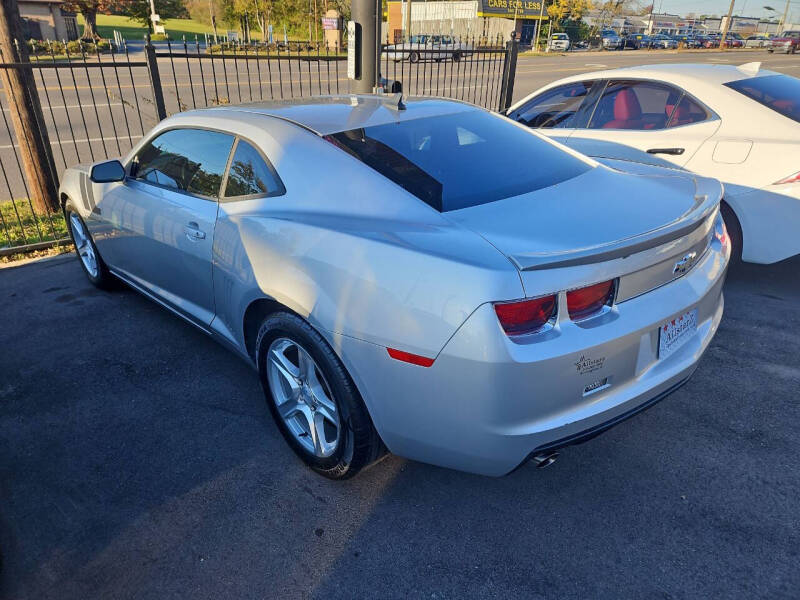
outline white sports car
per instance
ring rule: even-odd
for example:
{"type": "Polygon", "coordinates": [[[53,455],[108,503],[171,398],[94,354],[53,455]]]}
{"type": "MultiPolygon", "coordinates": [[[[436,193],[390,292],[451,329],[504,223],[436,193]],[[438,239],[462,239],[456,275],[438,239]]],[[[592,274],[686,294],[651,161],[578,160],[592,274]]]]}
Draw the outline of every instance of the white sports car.
{"type": "Polygon", "coordinates": [[[759,62],[743,65],[667,64],[616,69],[571,76],[554,82],[529,95],[506,111],[508,116],[577,149],[585,148],[586,140],[608,141],[630,146],[694,172],[721,180],[725,187],[723,211],[736,255],[749,262],[772,263],[800,253],[800,79],[760,68],[759,62]]]}
{"type": "Polygon", "coordinates": [[[388,450],[405,457],[483,474],[502,475],[529,458],[543,465],[552,462],[557,448],[583,441],[665,397],[691,375],[718,327],[723,309],[722,289],[730,250],[719,209],[721,186],[716,180],[641,164],[631,174],[609,168],[487,110],[453,101],[362,96],[339,96],[298,101],[229,106],[180,113],[161,122],[124,158],[66,170],[60,192],[68,225],[87,277],[101,287],[117,277],[224,343],[257,368],[275,421],[293,450],[316,471],[333,478],[349,477],[388,450]]]}

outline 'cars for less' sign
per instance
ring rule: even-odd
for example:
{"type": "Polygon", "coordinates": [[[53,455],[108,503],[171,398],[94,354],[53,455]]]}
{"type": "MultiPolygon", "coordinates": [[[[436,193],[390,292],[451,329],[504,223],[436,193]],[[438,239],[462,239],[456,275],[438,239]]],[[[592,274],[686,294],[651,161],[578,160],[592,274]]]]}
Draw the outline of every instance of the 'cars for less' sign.
{"type": "MultiPolygon", "coordinates": [[[[480,4],[478,16],[483,17],[495,17],[512,18],[516,15],[517,18],[524,19],[538,19],[542,10],[541,0],[480,0],[480,4]]],[[[544,12],[544,19],[548,18],[546,10],[544,12]]]]}

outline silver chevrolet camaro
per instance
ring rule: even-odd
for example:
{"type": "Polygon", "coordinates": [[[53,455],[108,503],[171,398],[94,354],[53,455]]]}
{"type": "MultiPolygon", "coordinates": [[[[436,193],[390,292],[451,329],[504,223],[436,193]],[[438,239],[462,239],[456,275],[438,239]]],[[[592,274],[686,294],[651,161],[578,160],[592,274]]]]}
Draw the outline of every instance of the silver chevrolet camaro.
{"type": "Polygon", "coordinates": [[[717,180],[633,162],[600,164],[521,125],[474,106],[449,100],[347,95],[288,102],[260,103],[183,112],[159,123],[125,158],[66,170],[60,190],[66,219],[86,276],[99,287],[120,279],[227,345],[257,368],[272,415],[291,448],[313,469],[333,479],[351,476],[389,451],[408,458],[487,475],[504,475],[530,458],[540,465],[551,464],[559,448],[584,441],[661,399],[688,379],[717,329],[723,310],[722,288],[731,247],[718,210],[722,189],[717,180]]]}

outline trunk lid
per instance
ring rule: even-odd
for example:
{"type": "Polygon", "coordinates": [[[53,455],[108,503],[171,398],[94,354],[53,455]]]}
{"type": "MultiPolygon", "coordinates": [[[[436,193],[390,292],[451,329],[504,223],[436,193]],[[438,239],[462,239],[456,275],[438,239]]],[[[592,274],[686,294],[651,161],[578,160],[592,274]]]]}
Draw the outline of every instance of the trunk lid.
{"type": "Polygon", "coordinates": [[[480,235],[504,254],[523,272],[591,264],[622,258],[677,240],[699,227],[716,208],[721,196],[721,185],[717,182],[685,173],[641,165],[632,166],[636,173],[618,171],[601,165],[560,184],[526,194],[478,206],[447,213],[449,217],[480,235]]]}

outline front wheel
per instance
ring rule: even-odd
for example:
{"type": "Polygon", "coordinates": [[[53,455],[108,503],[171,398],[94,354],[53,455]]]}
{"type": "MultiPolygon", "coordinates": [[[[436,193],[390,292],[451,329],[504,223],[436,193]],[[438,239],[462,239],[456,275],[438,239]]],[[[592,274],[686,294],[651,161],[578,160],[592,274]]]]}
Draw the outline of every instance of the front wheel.
{"type": "Polygon", "coordinates": [[[270,410],[279,429],[293,451],[313,470],[331,479],[344,479],[350,477],[379,458],[385,451],[361,397],[339,358],[319,333],[299,317],[288,312],[278,312],[266,318],[260,327],[256,344],[258,368],[262,385],[270,410]]]}
{"type": "Polygon", "coordinates": [[[452,61],[455,62],[459,62],[461,58],[461,54],[458,52],[454,52],[452,56],[452,61]]]}
{"type": "Polygon", "coordinates": [[[69,200],[64,206],[64,214],[69,232],[82,267],[89,281],[98,288],[105,289],[112,287],[113,283],[112,277],[100,255],[85,223],[69,200]]]}
{"type": "Polygon", "coordinates": [[[420,59],[420,56],[418,52],[411,52],[409,56],[409,61],[412,63],[418,63],[420,59]]]}

